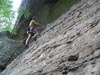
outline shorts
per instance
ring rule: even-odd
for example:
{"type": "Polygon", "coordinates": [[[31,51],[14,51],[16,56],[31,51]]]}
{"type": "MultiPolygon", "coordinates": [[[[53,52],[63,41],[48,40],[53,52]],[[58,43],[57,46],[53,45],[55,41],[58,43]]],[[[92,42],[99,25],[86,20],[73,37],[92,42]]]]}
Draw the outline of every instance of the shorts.
{"type": "Polygon", "coordinates": [[[37,29],[32,27],[28,27],[27,29],[29,34],[30,32],[33,36],[37,31],[37,29]]]}

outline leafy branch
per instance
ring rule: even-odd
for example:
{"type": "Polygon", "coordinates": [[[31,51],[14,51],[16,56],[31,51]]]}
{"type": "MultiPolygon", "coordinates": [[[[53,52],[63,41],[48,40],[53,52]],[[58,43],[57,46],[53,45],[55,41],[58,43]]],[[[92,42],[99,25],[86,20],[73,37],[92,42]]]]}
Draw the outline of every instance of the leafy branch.
{"type": "Polygon", "coordinates": [[[14,19],[14,15],[15,15],[13,10],[12,9],[12,0],[0,0],[0,31],[11,31],[12,25],[12,20],[14,19]]]}

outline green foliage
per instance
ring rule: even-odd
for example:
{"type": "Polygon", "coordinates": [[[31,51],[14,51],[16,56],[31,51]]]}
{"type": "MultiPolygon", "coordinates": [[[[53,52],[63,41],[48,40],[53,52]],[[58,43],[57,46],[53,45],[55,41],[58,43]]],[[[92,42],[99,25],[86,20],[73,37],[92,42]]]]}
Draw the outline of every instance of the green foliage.
{"type": "Polygon", "coordinates": [[[12,0],[0,0],[0,14],[1,12],[0,16],[8,18],[13,16],[14,12],[11,10],[12,6],[11,3],[12,5],[12,0]]]}
{"type": "Polygon", "coordinates": [[[12,22],[14,18],[14,11],[12,9],[12,0],[0,0],[0,31],[12,31],[10,30],[14,27],[12,27],[12,22]]]}

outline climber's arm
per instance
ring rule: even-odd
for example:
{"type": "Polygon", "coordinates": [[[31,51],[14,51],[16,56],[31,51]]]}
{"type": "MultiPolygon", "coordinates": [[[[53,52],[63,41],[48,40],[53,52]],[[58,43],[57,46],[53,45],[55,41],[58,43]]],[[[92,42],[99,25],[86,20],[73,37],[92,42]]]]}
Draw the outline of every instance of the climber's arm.
{"type": "Polygon", "coordinates": [[[35,21],[34,23],[41,28],[45,28],[45,26],[44,26],[39,23],[35,21]]]}

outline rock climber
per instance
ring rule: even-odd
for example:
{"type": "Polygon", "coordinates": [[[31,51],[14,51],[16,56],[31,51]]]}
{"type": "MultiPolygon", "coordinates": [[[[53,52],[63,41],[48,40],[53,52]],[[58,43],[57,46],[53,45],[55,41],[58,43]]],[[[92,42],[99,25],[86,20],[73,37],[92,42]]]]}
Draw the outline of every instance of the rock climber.
{"type": "Polygon", "coordinates": [[[33,16],[31,21],[30,21],[29,25],[27,29],[27,32],[28,36],[25,42],[25,46],[28,47],[28,45],[32,37],[36,40],[36,39],[39,34],[37,27],[37,26],[40,27],[44,28],[44,26],[43,26],[36,21],[36,17],[33,16]]]}

